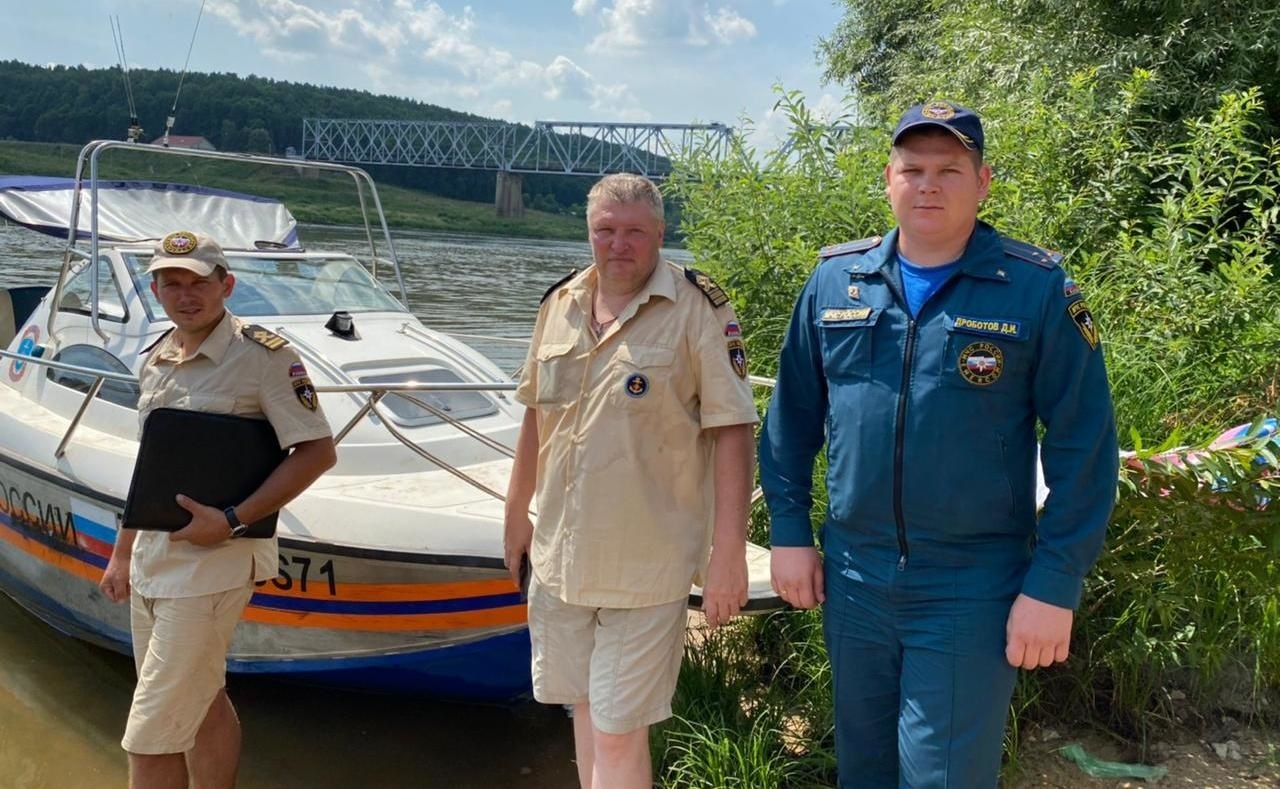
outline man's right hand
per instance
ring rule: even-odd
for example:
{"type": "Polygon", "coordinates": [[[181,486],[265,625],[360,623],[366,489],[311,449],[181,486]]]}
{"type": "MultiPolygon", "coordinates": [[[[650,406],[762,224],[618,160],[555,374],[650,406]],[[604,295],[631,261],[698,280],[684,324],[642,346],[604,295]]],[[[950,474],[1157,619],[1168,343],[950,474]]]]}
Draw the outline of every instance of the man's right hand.
{"type": "Polygon", "coordinates": [[[529,552],[534,527],[530,518],[527,512],[509,513],[504,517],[504,565],[508,570],[514,584],[520,588],[520,569],[522,557],[529,552]]]}
{"type": "Polygon", "coordinates": [[[825,594],[822,562],[815,547],[771,547],[771,580],[773,588],[785,602],[796,608],[807,609],[813,608],[825,601],[825,594]]]}
{"type": "Polygon", "coordinates": [[[109,600],[116,603],[128,600],[130,595],[129,578],[130,570],[128,558],[121,560],[113,556],[108,562],[98,587],[109,600]]]}

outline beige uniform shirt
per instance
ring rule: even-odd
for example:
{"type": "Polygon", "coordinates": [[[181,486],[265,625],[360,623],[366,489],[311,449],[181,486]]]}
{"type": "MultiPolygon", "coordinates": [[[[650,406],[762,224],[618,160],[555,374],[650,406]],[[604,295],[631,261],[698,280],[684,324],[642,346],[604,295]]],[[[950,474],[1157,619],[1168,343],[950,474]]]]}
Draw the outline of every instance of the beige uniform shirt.
{"type": "MultiPolygon", "coordinates": [[[[274,351],[242,336],[243,322],[228,312],[191,358],[183,361],[181,348],[170,334],[150,351],[140,373],[139,417],[142,424],[153,409],[164,407],[247,416],[264,416],[270,421],[282,448],[332,435],[296,350],[286,345],[274,351]]],[[[138,531],[131,560],[130,583],[141,595],[154,598],[190,597],[221,592],[275,577],[278,572],[277,539],[234,539],[205,548],[186,542],[170,542],[168,532],[138,531]]]]}
{"type": "Polygon", "coordinates": [[[705,429],[757,422],[737,321],[729,304],[715,309],[701,290],[687,280],[681,267],[661,261],[647,284],[597,342],[589,325],[597,272],[593,266],[547,297],[539,313],[530,352],[516,394],[517,401],[537,410],[539,439],[537,470],[537,520],[531,551],[532,568],[541,582],[566,603],[623,609],[660,604],[683,598],[707,562],[714,516],[712,442],[705,429]]]}

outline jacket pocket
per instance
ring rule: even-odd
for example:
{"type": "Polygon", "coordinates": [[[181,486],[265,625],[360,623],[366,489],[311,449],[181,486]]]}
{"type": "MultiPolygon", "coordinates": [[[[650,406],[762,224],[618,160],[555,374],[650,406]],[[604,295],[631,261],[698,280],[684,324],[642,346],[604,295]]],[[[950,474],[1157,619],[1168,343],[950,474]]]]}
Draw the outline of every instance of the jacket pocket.
{"type": "Polygon", "coordinates": [[[574,357],[569,353],[575,348],[575,343],[551,343],[540,345],[535,354],[536,373],[535,403],[543,405],[558,404],[568,402],[577,397],[581,382],[573,379],[574,357]]]}
{"type": "Polygon", "coordinates": [[[829,379],[837,381],[870,377],[873,361],[873,330],[882,313],[880,308],[861,307],[857,308],[828,308],[820,310],[817,325],[820,338],[824,371],[829,379]]]}
{"type": "Polygon", "coordinates": [[[669,379],[674,358],[674,349],[660,347],[628,344],[620,347],[616,352],[608,373],[611,379],[607,383],[611,404],[628,411],[644,411],[657,410],[670,386],[669,379]]]}

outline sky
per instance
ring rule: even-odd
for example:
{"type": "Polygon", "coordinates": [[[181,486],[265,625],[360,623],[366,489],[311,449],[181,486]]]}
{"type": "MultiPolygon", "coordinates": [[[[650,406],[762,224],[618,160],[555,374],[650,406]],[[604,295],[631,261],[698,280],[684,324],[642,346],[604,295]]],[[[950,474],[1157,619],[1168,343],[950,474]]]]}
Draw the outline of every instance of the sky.
{"type": "MultiPolygon", "coordinates": [[[[815,53],[817,40],[833,31],[842,13],[835,0],[438,0],[206,0],[189,65],[191,71],[253,74],[282,80],[359,89],[415,99],[492,118],[528,123],[534,120],[673,123],[720,122],[735,126],[750,118],[752,143],[767,149],[787,128],[775,106],[774,84],[805,93],[807,105],[828,117],[839,114],[846,93],[837,85],[823,85],[815,53]]],[[[119,16],[129,67],[182,69],[202,0],[0,0],[0,57],[32,63],[110,67],[118,64],[107,17],[119,16]]]]}

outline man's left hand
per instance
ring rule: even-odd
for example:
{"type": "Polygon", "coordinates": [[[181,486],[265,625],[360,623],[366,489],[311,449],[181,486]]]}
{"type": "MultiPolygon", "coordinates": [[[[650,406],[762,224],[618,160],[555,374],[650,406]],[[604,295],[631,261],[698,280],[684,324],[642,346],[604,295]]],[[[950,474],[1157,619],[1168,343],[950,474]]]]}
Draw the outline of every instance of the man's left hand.
{"type": "Polygon", "coordinates": [[[191,521],[184,527],[170,534],[170,541],[186,541],[199,546],[211,546],[219,544],[230,538],[230,526],[222,510],[201,504],[180,493],[176,498],[177,503],[191,514],[191,521]]]}
{"type": "Polygon", "coordinates": [[[727,622],[740,611],[747,601],[747,569],[744,546],[739,546],[737,550],[713,548],[703,588],[703,609],[707,622],[713,629],[727,622]]]}
{"type": "Polygon", "coordinates": [[[1011,608],[1006,627],[1007,642],[1006,657],[1010,665],[1030,670],[1066,660],[1068,656],[1073,614],[1071,609],[1054,606],[1019,593],[1011,608]]]}

